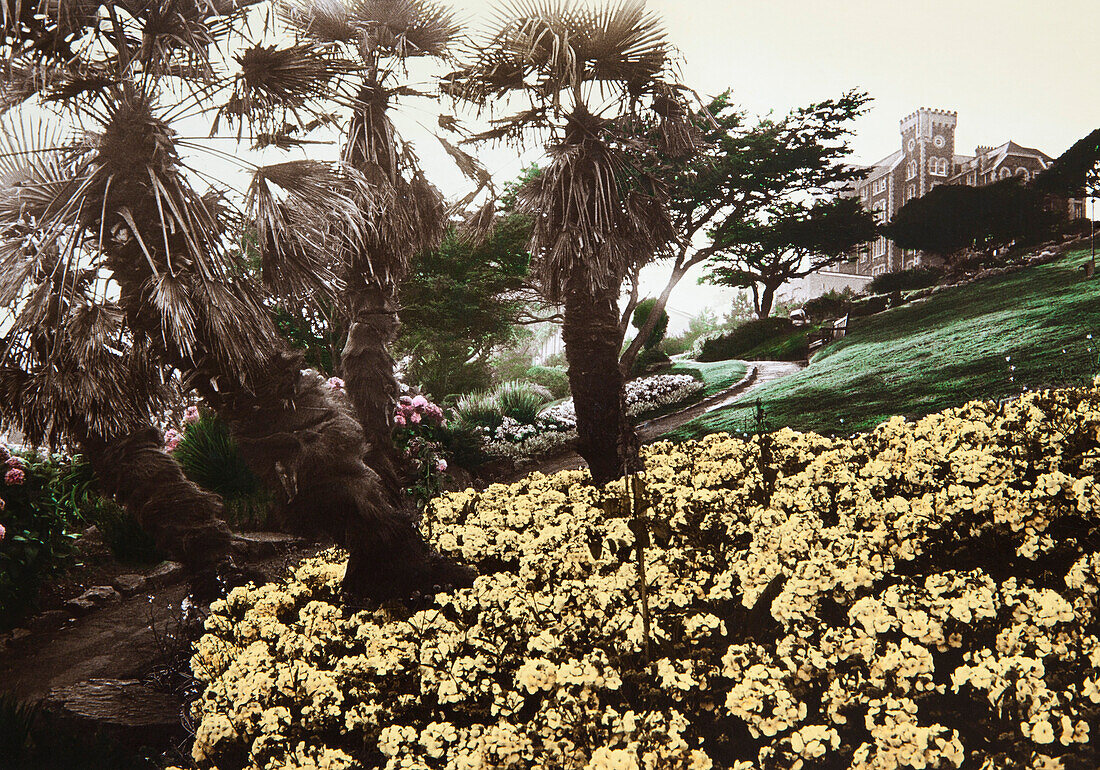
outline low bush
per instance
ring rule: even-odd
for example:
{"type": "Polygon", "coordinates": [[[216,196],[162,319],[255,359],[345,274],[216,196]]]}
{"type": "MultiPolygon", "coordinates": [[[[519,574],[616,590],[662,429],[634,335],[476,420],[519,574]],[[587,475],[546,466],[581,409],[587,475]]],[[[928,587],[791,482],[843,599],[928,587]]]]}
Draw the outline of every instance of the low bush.
{"type": "Polygon", "coordinates": [[[1095,736],[1100,720],[1100,456],[1100,387],[1030,394],[1007,404],[975,402],[912,422],[896,417],[867,434],[835,439],[785,430],[743,441],[724,435],[645,448],[641,516],[629,513],[622,481],[595,489],[584,470],[532,476],[516,484],[444,495],[427,511],[433,545],[481,570],[472,588],[439,595],[414,610],[394,606],[352,612],[338,598],[346,558],[336,551],[302,563],[285,583],[238,589],[213,605],[191,663],[205,690],[192,709],[197,724],[192,756],[202,768],[652,768],[766,770],[949,768],[1093,768],[1100,765],[1095,736]],[[646,604],[639,600],[637,533],[643,533],[646,604]]]}
{"type": "Polygon", "coordinates": [[[733,359],[738,358],[769,341],[790,335],[796,329],[789,318],[770,317],[748,321],[730,332],[708,339],[703,343],[697,360],[707,362],[733,359]]]}
{"type": "Polygon", "coordinates": [[[944,276],[944,270],[938,267],[930,266],[923,266],[897,272],[881,274],[873,278],[867,288],[867,292],[871,294],[887,294],[895,292],[903,292],[935,286],[944,276]]]}
{"type": "Polygon", "coordinates": [[[59,572],[70,562],[73,552],[73,543],[80,529],[81,519],[66,501],[61,482],[62,461],[58,458],[40,457],[33,452],[13,453],[0,443],[0,628],[9,628],[34,607],[41,584],[49,577],[59,572]]]}
{"type": "Polygon", "coordinates": [[[570,396],[570,389],[566,367],[532,366],[526,372],[523,379],[548,389],[554,401],[570,396]]]}
{"type": "Polygon", "coordinates": [[[522,423],[533,423],[544,405],[553,399],[551,392],[547,389],[535,384],[519,381],[510,381],[501,384],[495,391],[503,415],[522,423]]]}
{"type": "Polygon", "coordinates": [[[658,373],[666,369],[671,365],[671,361],[668,355],[658,348],[648,348],[639,352],[632,365],[631,370],[631,375],[636,378],[648,374],[658,373]]]}
{"type": "Polygon", "coordinates": [[[809,320],[816,322],[839,318],[849,313],[851,304],[857,295],[849,286],[842,291],[831,290],[804,303],[803,308],[809,320]]]}

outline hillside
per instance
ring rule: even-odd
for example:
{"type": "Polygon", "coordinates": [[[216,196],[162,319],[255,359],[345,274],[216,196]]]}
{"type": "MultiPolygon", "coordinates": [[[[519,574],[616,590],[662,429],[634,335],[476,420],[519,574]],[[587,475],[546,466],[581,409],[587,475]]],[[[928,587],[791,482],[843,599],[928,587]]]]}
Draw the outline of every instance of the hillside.
{"type": "Polygon", "coordinates": [[[847,336],[820,352],[805,370],[758,390],[750,402],[714,411],[669,433],[667,438],[681,440],[721,431],[751,431],[755,426],[754,408],[758,397],[764,406],[766,427],[845,433],[868,429],[893,415],[921,416],[981,398],[1003,398],[1018,395],[1022,390],[1085,382],[1100,370],[1100,289],[1100,279],[1083,280],[1082,268],[1088,251],[1075,251],[1054,262],[939,292],[927,299],[852,322],[847,336]]]}

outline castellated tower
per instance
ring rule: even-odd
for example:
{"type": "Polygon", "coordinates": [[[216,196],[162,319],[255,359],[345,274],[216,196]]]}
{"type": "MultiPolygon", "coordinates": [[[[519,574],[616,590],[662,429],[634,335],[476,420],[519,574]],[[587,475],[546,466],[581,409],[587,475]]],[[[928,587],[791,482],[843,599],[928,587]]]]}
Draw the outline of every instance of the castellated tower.
{"type": "Polygon", "coordinates": [[[900,120],[900,128],[903,158],[899,200],[895,206],[900,208],[908,199],[926,194],[935,184],[943,182],[954,173],[955,131],[957,120],[957,112],[925,108],[920,109],[900,120]]]}

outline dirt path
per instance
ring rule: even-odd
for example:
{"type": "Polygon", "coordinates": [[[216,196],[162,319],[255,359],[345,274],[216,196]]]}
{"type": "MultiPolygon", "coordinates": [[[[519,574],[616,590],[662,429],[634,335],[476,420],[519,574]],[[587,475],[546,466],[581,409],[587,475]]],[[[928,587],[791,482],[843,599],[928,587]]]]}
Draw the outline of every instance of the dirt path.
{"type": "MultiPolygon", "coordinates": [[[[726,406],[746,397],[765,384],[794,373],[804,368],[804,364],[797,362],[772,361],[749,362],[749,369],[744,378],[729,388],[682,410],[646,421],[636,426],[642,444],[655,442],[665,433],[683,425],[706,413],[726,406]]],[[[550,475],[559,471],[586,467],[584,461],[575,451],[547,458],[519,469],[507,482],[513,482],[535,471],[550,475]]]]}

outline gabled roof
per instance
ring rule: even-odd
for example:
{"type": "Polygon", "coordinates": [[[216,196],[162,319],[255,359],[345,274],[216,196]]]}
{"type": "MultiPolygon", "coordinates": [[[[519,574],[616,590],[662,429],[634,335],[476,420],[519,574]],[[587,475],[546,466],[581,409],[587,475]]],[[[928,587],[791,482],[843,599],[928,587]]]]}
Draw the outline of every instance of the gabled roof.
{"type": "Polygon", "coordinates": [[[1040,160],[1045,166],[1050,164],[1054,159],[1037,149],[1023,147],[1010,140],[1009,141],[991,150],[984,155],[990,162],[989,169],[997,168],[1008,157],[1030,157],[1040,160]]]}
{"type": "Polygon", "coordinates": [[[879,178],[893,170],[900,164],[904,157],[904,153],[899,150],[875,163],[870,167],[871,171],[864,181],[871,181],[879,178]]]}

